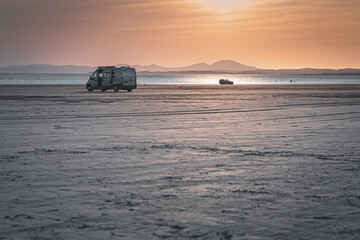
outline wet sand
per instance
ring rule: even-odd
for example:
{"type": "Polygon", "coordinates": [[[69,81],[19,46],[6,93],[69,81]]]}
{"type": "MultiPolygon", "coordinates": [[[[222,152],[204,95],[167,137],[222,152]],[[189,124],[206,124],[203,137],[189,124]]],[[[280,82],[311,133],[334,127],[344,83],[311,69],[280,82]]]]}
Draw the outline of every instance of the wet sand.
{"type": "Polygon", "coordinates": [[[84,86],[0,86],[0,144],[0,239],[190,239],[360,239],[360,85],[252,85],[221,86],[213,85],[161,85],[157,86],[140,86],[132,92],[87,92],[84,86]]]}

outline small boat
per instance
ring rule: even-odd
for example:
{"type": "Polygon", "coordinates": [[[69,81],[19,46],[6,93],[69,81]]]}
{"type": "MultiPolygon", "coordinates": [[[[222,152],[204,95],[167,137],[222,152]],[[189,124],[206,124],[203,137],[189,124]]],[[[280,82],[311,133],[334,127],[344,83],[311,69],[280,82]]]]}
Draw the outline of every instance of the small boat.
{"type": "Polygon", "coordinates": [[[220,79],[219,82],[220,85],[233,85],[233,81],[231,81],[227,79],[220,79]]]}

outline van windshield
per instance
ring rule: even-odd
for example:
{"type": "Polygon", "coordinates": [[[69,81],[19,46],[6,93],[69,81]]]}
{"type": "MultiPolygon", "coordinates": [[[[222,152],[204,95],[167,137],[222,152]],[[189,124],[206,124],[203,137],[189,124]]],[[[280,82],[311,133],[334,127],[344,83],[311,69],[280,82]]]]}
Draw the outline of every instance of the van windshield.
{"type": "Polygon", "coordinates": [[[98,72],[96,71],[91,75],[90,79],[96,79],[97,75],[98,72]]]}

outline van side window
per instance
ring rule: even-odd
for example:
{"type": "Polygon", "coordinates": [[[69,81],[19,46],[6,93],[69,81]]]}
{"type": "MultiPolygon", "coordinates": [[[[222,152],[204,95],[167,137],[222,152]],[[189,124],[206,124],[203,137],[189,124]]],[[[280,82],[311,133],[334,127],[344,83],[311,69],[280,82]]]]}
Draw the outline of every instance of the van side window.
{"type": "Polygon", "coordinates": [[[109,72],[105,72],[104,74],[103,72],[103,78],[108,79],[110,78],[110,73],[109,72]]]}

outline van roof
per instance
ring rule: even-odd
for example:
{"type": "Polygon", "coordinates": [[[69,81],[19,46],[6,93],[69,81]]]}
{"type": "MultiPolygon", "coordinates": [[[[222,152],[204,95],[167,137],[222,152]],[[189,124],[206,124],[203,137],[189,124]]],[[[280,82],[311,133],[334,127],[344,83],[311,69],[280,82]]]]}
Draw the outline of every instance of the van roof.
{"type": "Polygon", "coordinates": [[[101,70],[106,69],[121,69],[130,70],[134,70],[136,69],[128,66],[114,67],[116,66],[99,66],[98,69],[103,69],[101,70]]]}
{"type": "Polygon", "coordinates": [[[97,68],[115,68],[115,66],[100,66],[97,68]]]}

